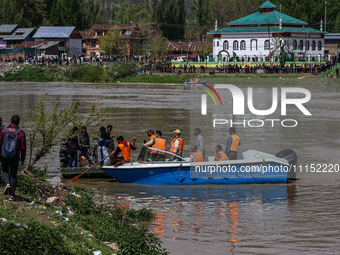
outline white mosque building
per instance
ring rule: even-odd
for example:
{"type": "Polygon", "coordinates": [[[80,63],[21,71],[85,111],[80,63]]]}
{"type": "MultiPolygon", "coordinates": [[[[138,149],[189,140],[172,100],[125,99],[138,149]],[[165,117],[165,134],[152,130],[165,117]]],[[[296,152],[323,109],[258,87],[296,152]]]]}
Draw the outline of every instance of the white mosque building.
{"type": "Polygon", "coordinates": [[[275,5],[269,1],[267,1],[259,7],[259,11],[244,17],[228,23],[226,28],[218,29],[216,21],[215,30],[207,33],[213,35],[213,60],[225,62],[236,60],[250,62],[275,61],[279,61],[280,57],[288,61],[315,61],[319,62],[324,60],[324,36],[325,32],[322,31],[322,22],[320,25],[320,30],[309,28],[307,23],[277,11],[275,5]]]}

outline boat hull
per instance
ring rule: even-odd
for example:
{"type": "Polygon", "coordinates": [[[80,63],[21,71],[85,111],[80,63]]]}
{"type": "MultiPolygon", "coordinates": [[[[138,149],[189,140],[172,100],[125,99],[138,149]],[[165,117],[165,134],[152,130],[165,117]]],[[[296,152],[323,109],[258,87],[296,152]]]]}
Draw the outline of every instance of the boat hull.
{"type": "MultiPolygon", "coordinates": [[[[193,185],[216,184],[250,184],[255,183],[259,184],[266,183],[287,183],[288,172],[282,171],[265,171],[261,170],[261,164],[232,164],[232,171],[222,172],[204,172],[204,168],[199,172],[195,171],[197,165],[193,166],[187,163],[187,164],[157,165],[148,165],[135,167],[131,166],[117,167],[105,167],[102,169],[104,172],[120,182],[150,185],[193,185]],[[252,166],[258,171],[245,171],[244,168],[252,166]]],[[[279,169],[283,165],[275,162],[266,162],[267,168],[279,169]]]]}

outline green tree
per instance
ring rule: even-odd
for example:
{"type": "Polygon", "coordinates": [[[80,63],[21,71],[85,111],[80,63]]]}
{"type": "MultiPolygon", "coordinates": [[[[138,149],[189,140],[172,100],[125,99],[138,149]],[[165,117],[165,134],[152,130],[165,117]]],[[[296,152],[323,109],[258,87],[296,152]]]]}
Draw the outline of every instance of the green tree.
{"type": "Polygon", "coordinates": [[[212,28],[212,21],[209,15],[208,0],[197,0],[196,7],[196,21],[198,25],[199,29],[197,29],[199,34],[200,40],[202,40],[208,30],[208,26],[209,22],[212,28]]]}
{"type": "Polygon", "coordinates": [[[1,8],[0,19],[1,23],[10,24],[17,24],[21,27],[39,27],[46,15],[46,0],[27,0],[23,1],[17,0],[1,0],[0,3],[1,8]]]}
{"type": "Polygon", "coordinates": [[[159,32],[154,33],[156,34],[150,34],[147,39],[147,49],[151,54],[151,56],[157,60],[159,60],[163,58],[163,56],[167,53],[166,38],[159,32]]]}
{"type": "Polygon", "coordinates": [[[45,102],[47,95],[45,95],[30,112],[31,116],[26,122],[29,128],[28,134],[29,154],[29,162],[26,168],[26,171],[38,162],[42,158],[48,154],[54,146],[58,145],[61,139],[71,137],[71,129],[75,126],[79,127],[83,126],[89,126],[101,118],[101,113],[96,112],[94,105],[92,108],[89,116],[85,119],[78,111],[79,104],[78,100],[72,103],[72,104],[61,109],[60,101],[58,100],[51,113],[47,113],[45,102]]]}
{"type": "Polygon", "coordinates": [[[185,27],[186,20],[185,19],[186,14],[185,7],[185,0],[170,0],[166,1],[158,0],[153,0],[152,3],[153,19],[158,23],[159,23],[165,37],[170,40],[182,39],[184,37],[185,27]]]}
{"type": "Polygon", "coordinates": [[[100,38],[100,49],[107,55],[111,55],[126,54],[126,46],[121,34],[120,30],[117,29],[113,29],[109,31],[108,30],[107,34],[100,38]]]}
{"type": "MultiPolygon", "coordinates": [[[[323,20],[324,22],[324,6],[321,4],[325,1],[321,1],[313,0],[315,1],[307,0],[296,1],[292,0],[277,0],[272,2],[279,7],[281,5],[282,12],[291,16],[299,19],[309,23],[313,27],[316,29],[320,29],[320,21],[323,20]]],[[[337,32],[339,27],[339,23],[340,3],[338,0],[329,0],[326,2],[330,5],[327,6],[327,32],[337,32]]]]}

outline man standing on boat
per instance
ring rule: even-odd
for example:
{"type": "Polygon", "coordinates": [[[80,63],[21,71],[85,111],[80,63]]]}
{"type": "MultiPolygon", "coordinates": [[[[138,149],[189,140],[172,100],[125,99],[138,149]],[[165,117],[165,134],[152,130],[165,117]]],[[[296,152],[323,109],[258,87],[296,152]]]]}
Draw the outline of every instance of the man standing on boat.
{"type": "Polygon", "coordinates": [[[215,156],[214,161],[218,161],[229,160],[229,159],[226,153],[222,151],[222,146],[220,145],[216,145],[215,150],[216,152],[215,156]]]}
{"type": "Polygon", "coordinates": [[[93,163],[90,156],[89,152],[90,144],[90,138],[88,134],[85,126],[83,126],[80,133],[77,135],[79,135],[80,143],[81,150],[80,148],[80,153],[79,160],[83,155],[88,161],[91,167],[93,164],[93,163]]]}
{"type": "Polygon", "coordinates": [[[190,162],[202,162],[204,161],[203,154],[202,152],[198,152],[197,149],[198,149],[196,145],[192,145],[191,148],[190,162]]]}
{"type": "Polygon", "coordinates": [[[73,137],[70,137],[68,140],[69,158],[69,162],[68,167],[77,167],[78,165],[77,155],[77,151],[80,150],[80,144],[78,132],[78,127],[74,127],[72,131],[73,137]]]}
{"type": "Polygon", "coordinates": [[[108,147],[108,152],[109,154],[114,150],[115,146],[114,147],[114,142],[113,137],[114,139],[115,135],[111,135],[111,134],[113,127],[112,125],[108,125],[106,129],[106,131],[108,135],[108,139],[110,139],[108,147]]]}
{"type": "MultiPolygon", "coordinates": [[[[104,158],[109,155],[109,153],[108,151],[111,140],[110,134],[107,131],[103,125],[100,129],[100,137],[98,141],[98,161],[102,160],[104,158]]],[[[110,163],[109,162],[109,157],[104,160],[104,164],[110,163]]]]}
{"type": "Polygon", "coordinates": [[[201,134],[201,129],[199,128],[195,128],[194,130],[194,134],[196,137],[196,141],[195,145],[197,146],[197,152],[202,152],[204,158],[205,156],[205,144],[203,136],[201,134]]]}
{"type": "Polygon", "coordinates": [[[174,137],[173,141],[171,143],[170,152],[177,155],[182,156],[183,152],[184,144],[184,142],[182,138],[180,138],[181,132],[178,128],[177,130],[173,131],[174,137]]]}
{"type": "Polygon", "coordinates": [[[240,138],[237,134],[236,136],[236,129],[233,127],[232,126],[229,130],[229,135],[227,143],[226,153],[228,156],[230,160],[237,160],[238,147],[240,146],[240,138]]]}

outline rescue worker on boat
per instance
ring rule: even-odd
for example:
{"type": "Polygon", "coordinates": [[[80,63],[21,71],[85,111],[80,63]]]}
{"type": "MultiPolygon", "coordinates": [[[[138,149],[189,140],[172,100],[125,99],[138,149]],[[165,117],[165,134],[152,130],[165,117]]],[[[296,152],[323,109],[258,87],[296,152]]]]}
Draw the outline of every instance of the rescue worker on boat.
{"type": "Polygon", "coordinates": [[[144,146],[147,147],[152,147],[156,142],[156,137],[154,133],[154,130],[150,129],[147,132],[148,138],[149,136],[149,140],[147,143],[144,139],[144,146]]]}
{"type": "Polygon", "coordinates": [[[229,130],[229,136],[228,138],[226,151],[225,151],[228,156],[230,160],[237,160],[238,147],[240,146],[240,138],[237,134],[236,136],[236,129],[233,127],[232,126],[229,130]]]}
{"type": "MultiPolygon", "coordinates": [[[[154,149],[162,150],[166,151],[167,150],[166,143],[166,139],[163,139],[162,136],[162,132],[158,130],[157,129],[155,136],[155,144],[150,147],[154,149]]],[[[165,159],[165,154],[166,153],[155,150],[150,150],[150,154],[152,154],[152,161],[164,161],[165,159]]]]}
{"type": "Polygon", "coordinates": [[[202,162],[204,161],[203,154],[201,151],[197,151],[198,147],[196,145],[192,145],[191,148],[190,162],[202,162]]]}
{"type": "Polygon", "coordinates": [[[219,143],[218,145],[216,145],[215,149],[216,153],[215,156],[214,161],[218,161],[229,160],[229,159],[226,153],[222,151],[222,147],[219,143]]]}
{"type": "MultiPolygon", "coordinates": [[[[166,143],[166,139],[163,139],[162,136],[162,132],[159,130],[157,130],[155,135],[156,139],[155,137],[155,144],[151,147],[153,148],[166,151],[167,149],[166,143]]],[[[164,153],[163,154],[164,156],[164,153]]]]}
{"type": "Polygon", "coordinates": [[[180,137],[181,133],[182,132],[178,129],[174,130],[176,131],[173,131],[174,138],[172,142],[171,141],[170,152],[177,155],[182,156],[183,152],[184,144],[184,140],[180,137]]]}
{"type": "Polygon", "coordinates": [[[165,150],[166,152],[167,148],[166,143],[166,139],[163,139],[162,136],[162,132],[158,130],[157,130],[155,135],[156,139],[155,137],[155,144],[151,147],[153,148],[159,149],[161,150],[165,150]]]}
{"type": "Polygon", "coordinates": [[[124,138],[125,137],[119,136],[116,139],[118,144],[114,151],[112,152],[113,156],[112,160],[112,164],[114,164],[118,162],[130,162],[131,158],[131,150],[136,150],[136,137],[134,137],[128,141],[125,141],[124,138]],[[129,142],[134,141],[131,143],[129,142]]]}

